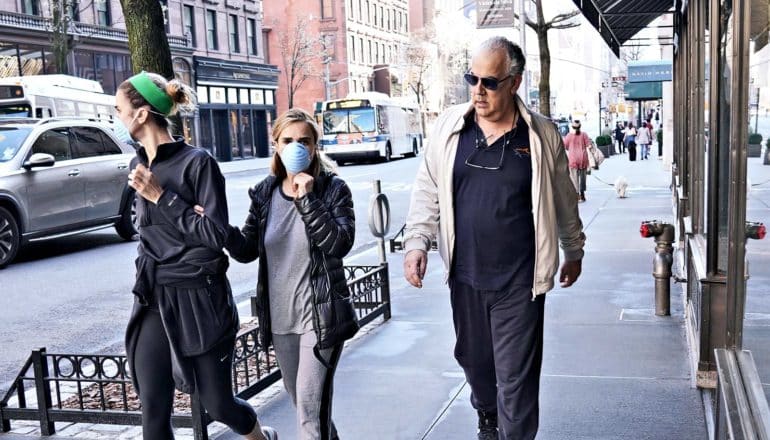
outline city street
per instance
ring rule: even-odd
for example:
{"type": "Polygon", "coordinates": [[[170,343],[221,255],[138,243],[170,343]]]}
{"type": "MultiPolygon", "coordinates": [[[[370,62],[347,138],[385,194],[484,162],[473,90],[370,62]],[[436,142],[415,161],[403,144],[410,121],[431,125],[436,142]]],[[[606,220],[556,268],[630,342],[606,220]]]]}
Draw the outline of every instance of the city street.
{"type": "MultiPolygon", "coordinates": [[[[1,285],[0,294],[0,396],[4,393],[33,348],[46,347],[49,352],[72,353],[122,353],[124,328],[128,318],[133,298],[131,291],[135,272],[133,263],[136,253],[136,243],[123,242],[111,228],[97,232],[31,244],[22,251],[15,262],[0,272],[1,285]]],[[[412,181],[422,156],[415,159],[396,159],[389,163],[365,164],[341,167],[340,174],[349,184],[353,193],[356,216],[356,241],[350,256],[372,247],[375,241],[368,229],[367,214],[373,179],[381,179],[383,191],[389,198],[392,213],[390,235],[394,233],[403,225],[408,207],[412,181]]],[[[266,175],[267,169],[254,172],[239,172],[226,175],[231,224],[241,225],[246,216],[249,205],[247,190],[266,175]]],[[[228,275],[242,316],[249,314],[248,298],[255,288],[257,264],[241,264],[232,260],[228,275]]]]}

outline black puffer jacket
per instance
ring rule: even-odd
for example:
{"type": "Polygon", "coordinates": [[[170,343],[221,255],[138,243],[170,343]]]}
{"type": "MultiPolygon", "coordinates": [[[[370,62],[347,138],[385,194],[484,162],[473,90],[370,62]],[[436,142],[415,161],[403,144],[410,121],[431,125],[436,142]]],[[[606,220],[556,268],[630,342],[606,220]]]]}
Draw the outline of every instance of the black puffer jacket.
{"type": "MultiPolygon", "coordinates": [[[[313,191],[294,201],[305,225],[311,249],[311,285],[313,292],[313,326],[317,336],[318,348],[323,349],[336,346],[353,336],[358,331],[358,322],[349,305],[349,292],[342,259],[352,249],[355,233],[355,218],[351,191],[342,179],[329,172],[323,172],[314,179],[313,191]]],[[[272,194],[280,183],[272,174],[248,191],[252,201],[249,214],[242,229],[232,227],[227,239],[226,248],[232,257],[243,263],[250,262],[265,254],[264,239],[272,194]]],[[[260,328],[261,342],[265,348],[271,343],[271,329],[267,264],[260,264],[256,291],[257,312],[260,328]]]]}

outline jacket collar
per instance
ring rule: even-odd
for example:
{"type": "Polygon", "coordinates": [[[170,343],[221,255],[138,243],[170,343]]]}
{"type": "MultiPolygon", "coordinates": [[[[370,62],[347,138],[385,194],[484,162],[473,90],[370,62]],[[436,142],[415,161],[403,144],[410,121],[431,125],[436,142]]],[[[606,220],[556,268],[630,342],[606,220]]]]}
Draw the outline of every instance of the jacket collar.
{"type": "MultiPolygon", "coordinates": [[[[176,154],[180,150],[186,146],[186,144],[182,137],[176,137],[174,142],[165,143],[158,146],[154,164],[168,159],[176,154]]],[[[137,155],[141,158],[144,163],[148,163],[148,159],[145,147],[143,146],[137,149],[137,155]]]]}

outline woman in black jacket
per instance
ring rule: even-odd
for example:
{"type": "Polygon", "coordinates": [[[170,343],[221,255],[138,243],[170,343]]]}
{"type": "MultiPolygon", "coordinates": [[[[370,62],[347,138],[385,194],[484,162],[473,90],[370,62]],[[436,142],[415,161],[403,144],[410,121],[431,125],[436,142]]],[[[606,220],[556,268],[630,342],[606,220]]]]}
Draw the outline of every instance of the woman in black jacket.
{"type": "Polygon", "coordinates": [[[344,341],[354,335],[359,327],[350,300],[342,259],[352,248],[355,231],[355,219],[351,192],[346,183],[333,172],[333,166],[316,150],[320,132],[311,115],[301,109],[290,109],[276,120],[273,127],[273,139],[276,150],[271,166],[272,174],[249,191],[252,203],[243,228],[232,228],[225,245],[232,257],[241,262],[249,262],[260,258],[257,288],[257,310],[263,347],[273,343],[286,388],[297,409],[297,439],[337,439],[337,433],[331,418],[331,408],[333,377],[344,341]]]}
{"type": "Polygon", "coordinates": [[[232,381],[232,356],[238,324],[238,317],[226,273],[229,258],[222,251],[229,228],[224,179],[215,160],[204,150],[171,138],[169,117],[179,108],[194,109],[194,97],[189,88],[175,80],[168,82],[161,76],[143,72],[128,79],[119,86],[116,96],[116,113],[129,135],[141,145],[132,161],[127,183],[136,191],[136,212],[139,224],[139,239],[134,306],[126,334],[127,356],[134,386],[141,400],[143,436],[144,440],[168,440],[174,438],[171,421],[175,385],[183,392],[191,393],[197,389],[202,404],[212,418],[222,422],[249,440],[276,440],[277,436],[271,428],[261,428],[254,410],[248,403],[233,396],[232,381]],[[208,206],[206,217],[196,216],[193,207],[196,202],[208,206]]]}

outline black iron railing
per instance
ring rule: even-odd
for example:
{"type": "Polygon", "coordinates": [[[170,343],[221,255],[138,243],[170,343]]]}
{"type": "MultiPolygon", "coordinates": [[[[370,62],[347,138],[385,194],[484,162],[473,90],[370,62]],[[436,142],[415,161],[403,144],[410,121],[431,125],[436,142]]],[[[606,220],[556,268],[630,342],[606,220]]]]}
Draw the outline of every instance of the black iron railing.
{"type": "MultiPolygon", "coordinates": [[[[0,402],[0,431],[7,432],[11,429],[11,420],[39,420],[42,436],[55,434],[55,422],[90,423],[125,425],[141,425],[140,403],[133,389],[125,355],[83,354],[52,354],[41,348],[33,351],[7,393],[0,402]]],[[[257,324],[253,323],[242,328],[236,339],[232,368],[234,393],[240,398],[249,399],[279,380],[281,376],[271,346],[266,349],[259,344],[257,324]]],[[[381,315],[387,320],[390,316],[390,299],[387,263],[380,266],[345,266],[352,301],[362,327],[381,315]]],[[[177,392],[172,419],[174,426],[192,428],[195,440],[208,438],[207,427],[211,420],[202,407],[196,394],[190,396],[177,392]]]]}
{"type": "MultiPolygon", "coordinates": [[[[404,250],[404,245],[403,240],[404,240],[406,224],[404,224],[394,236],[389,240],[389,244],[390,252],[392,253],[397,251],[404,250]]],[[[435,251],[438,248],[436,240],[434,239],[431,244],[431,250],[435,251]]]]}

